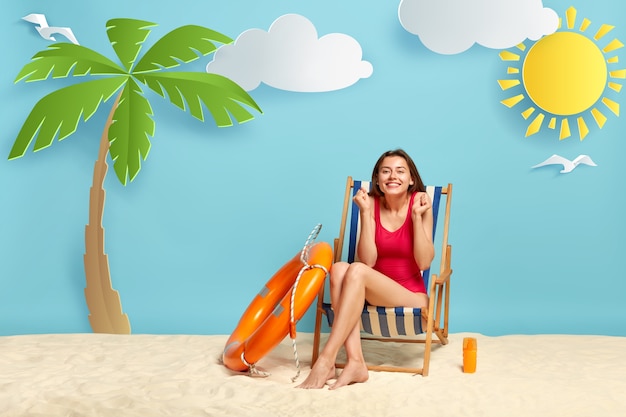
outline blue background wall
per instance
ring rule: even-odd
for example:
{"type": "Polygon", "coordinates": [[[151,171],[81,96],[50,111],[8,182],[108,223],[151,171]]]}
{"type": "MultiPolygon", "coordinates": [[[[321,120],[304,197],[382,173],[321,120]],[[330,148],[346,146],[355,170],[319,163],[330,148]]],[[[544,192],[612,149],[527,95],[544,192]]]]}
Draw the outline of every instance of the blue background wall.
{"type": "MultiPolygon", "coordinates": [[[[582,143],[576,135],[559,142],[558,132],[547,129],[525,139],[527,121],[499,101],[510,96],[497,85],[507,71],[496,50],[476,46],[459,55],[439,55],[429,50],[398,24],[398,2],[343,0],[203,1],[179,0],[175,2],[43,0],[3,4],[0,22],[4,58],[0,73],[1,118],[0,157],[0,334],[90,332],[84,296],[84,234],[92,172],[109,103],[69,138],[45,150],[9,162],[6,158],[22,123],[37,101],[66,81],[12,84],[16,75],[33,54],[49,46],[22,17],[30,13],[45,13],[52,25],[71,26],[80,43],[113,58],[104,23],[113,17],[128,17],[158,22],[147,44],[182,24],[201,24],[235,38],[249,28],[267,29],[276,18],[289,12],[304,15],[316,25],[319,36],[340,31],[360,42],[364,59],[372,63],[374,74],[349,88],[327,93],[293,93],[262,86],[250,93],[265,112],[246,124],[225,129],[197,121],[150,92],[157,127],[151,152],[136,180],[124,188],[110,171],[105,186],[107,193],[104,223],[113,287],[120,292],[124,311],[129,315],[134,333],[229,334],[264,281],[297,252],[316,223],[324,224],[318,240],[332,242],[338,231],[345,176],[367,178],[380,152],[401,146],[414,157],[426,183],[454,183],[450,241],[453,245],[451,332],[472,331],[493,335],[520,333],[596,333],[626,336],[625,282],[623,270],[626,200],[623,193],[626,117],[605,112],[609,119],[602,130],[590,125],[591,133],[582,143]],[[571,158],[588,153],[599,166],[580,168],[564,176],[555,168],[529,168],[555,153],[571,158]]],[[[596,26],[605,22],[616,26],[610,37],[626,41],[626,4],[617,0],[587,2],[545,0],[560,16],[571,5],[596,26]]],[[[313,318],[309,312],[298,329],[312,332],[313,318]]],[[[210,57],[187,68],[202,71],[210,57]]],[[[626,55],[620,50],[620,68],[626,67],[626,55]]],[[[613,97],[624,106],[624,92],[613,97]]]]}

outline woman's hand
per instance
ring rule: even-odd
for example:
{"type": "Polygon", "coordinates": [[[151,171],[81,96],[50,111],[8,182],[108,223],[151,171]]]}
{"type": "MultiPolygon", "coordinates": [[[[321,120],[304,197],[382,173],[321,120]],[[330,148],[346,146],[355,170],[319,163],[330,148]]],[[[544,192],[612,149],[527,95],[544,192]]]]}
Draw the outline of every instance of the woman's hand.
{"type": "Polygon", "coordinates": [[[359,208],[362,212],[369,212],[371,208],[371,200],[366,189],[361,187],[357,192],[353,199],[354,202],[359,208]]]}
{"type": "Polygon", "coordinates": [[[375,226],[373,197],[368,195],[368,191],[364,188],[360,188],[353,198],[353,202],[358,206],[360,211],[359,215],[360,219],[360,237],[358,241],[356,250],[359,261],[371,267],[375,265],[377,258],[377,250],[375,242],[375,226]]]}
{"type": "Polygon", "coordinates": [[[415,197],[412,209],[412,215],[413,219],[420,218],[432,207],[432,203],[430,198],[428,194],[424,192],[418,192],[415,197]]]}
{"type": "Polygon", "coordinates": [[[426,192],[420,192],[415,195],[411,214],[414,225],[414,234],[413,238],[414,244],[413,254],[416,262],[422,270],[428,269],[434,257],[434,248],[432,238],[433,222],[432,203],[430,198],[426,192]]]}

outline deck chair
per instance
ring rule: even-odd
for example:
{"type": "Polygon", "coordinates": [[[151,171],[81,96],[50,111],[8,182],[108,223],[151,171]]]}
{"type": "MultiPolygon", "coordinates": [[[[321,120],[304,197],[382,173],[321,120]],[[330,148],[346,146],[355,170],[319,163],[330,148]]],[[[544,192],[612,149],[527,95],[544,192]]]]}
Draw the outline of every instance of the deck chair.
{"type": "MultiPolygon", "coordinates": [[[[379,365],[368,364],[368,369],[376,371],[401,372],[428,375],[431,350],[433,344],[446,345],[448,341],[449,284],[452,272],[451,265],[451,247],[448,243],[448,232],[451,203],[452,183],[444,187],[430,186],[426,188],[432,200],[433,220],[433,242],[437,243],[441,241],[441,251],[433,262],[439,257],[440,262],[439,275],[431,274],[430,269],[422,272],[429,297],[428,312],[421,309],[402,307],[385,307],[365,305],[361,318],[361,340],[403,343],[420,343],[424,345],[423,364],[421,368],[411,367],[379,365]],[[426,329],[422,329],[422,315],[427,322],[426,329]],[[441,237],[437,240],[436,232],[442,228],[441,237]]],[[[348,176],[344,200],[339,237],[334,240],[334,263],[344,259],[351,263],[356,260],[356,247],[360,229],[359,208],[351,199],[362,186],[369,190],[369,182],[355,180],[348,176]],[[343,247],[347,237],[347,250],[343,247]]],[[[323,315],[327,318],[328,324],[332,327],[334,316],[331,304],[324,301],[325,289],[323,285],[318,294],[312,358],[314,364],[319,355],[323,315]]],[[[336,363],[337,367],[341,368],[346,364],[336,363]]]]}

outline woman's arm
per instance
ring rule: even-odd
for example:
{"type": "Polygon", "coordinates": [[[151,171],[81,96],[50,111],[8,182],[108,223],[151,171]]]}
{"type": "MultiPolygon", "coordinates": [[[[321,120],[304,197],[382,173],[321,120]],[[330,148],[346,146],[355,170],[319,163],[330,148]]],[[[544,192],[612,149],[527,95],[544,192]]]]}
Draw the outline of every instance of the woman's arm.
{"type": "Polygon", "coordinates": [[[359,261],[371,267],[376,263],[377,257],[377,249],[375,243],[375,228],[374,205],[373,197],[370,197],[364,188],[358,191],[353,200],[359,206],[360,226],[360,234],[356,250],[359,261]]]}
{"type": "Polygon", "coordinates": [[[430,268],[431,263],[434,258],[434,245],[432,240],[433,220],[432,206],[428,194],[424,193],[416,193],[412,211],[414,248],[413,250],[415,260],[419,267],[423,270],[430,268]]]}

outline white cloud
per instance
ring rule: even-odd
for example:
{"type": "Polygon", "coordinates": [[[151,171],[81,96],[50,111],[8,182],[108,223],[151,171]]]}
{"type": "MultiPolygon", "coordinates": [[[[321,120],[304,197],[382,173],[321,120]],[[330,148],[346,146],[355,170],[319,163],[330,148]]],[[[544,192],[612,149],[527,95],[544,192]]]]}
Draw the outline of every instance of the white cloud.
{"type": "Polygon", "coordinates": [[[442,54],[457,54],[466,50],[476,43],[488,48],[504,49],[517,45],[526,39],[535,40],[555,32],[558,26],[558,15],[554,10],[543,7],[542,0],[401,0],[398,13],[401,24],[409,32],[418,36],[425,46],[435,52],[442,54]]]}
{"type": "Polygon", "coordinates": [[[219,48],[214,55],[214,59],[207,66],[207,72],[223,75],[234,81],[247,91],[257,88],[261,82],[278,89],[300,92],[321,92],[342,89],[354,84],[360,79],[369,77],[373,71],[371,63],[362,60],[362,49],[356,40],[346,34],[332,33],[318,38],[317,30],[307,18],[296,14],[288,14],[280,17],[274,21],[267,32],[259,29],[251,29],[242,33],[233,44],[225,45],[219,48]]]}

